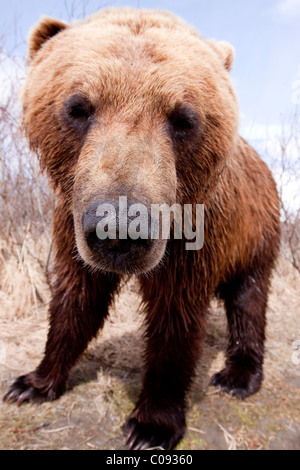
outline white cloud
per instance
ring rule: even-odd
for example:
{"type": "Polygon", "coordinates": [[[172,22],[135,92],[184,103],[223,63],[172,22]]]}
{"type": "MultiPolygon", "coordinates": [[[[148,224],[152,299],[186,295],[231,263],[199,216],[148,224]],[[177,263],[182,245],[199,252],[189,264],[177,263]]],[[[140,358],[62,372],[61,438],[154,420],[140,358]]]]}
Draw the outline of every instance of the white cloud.
{"type": "Polygon", "coordinates": [[[21,57],[11,57],[0,51],[0,106],[7,107],[10,113],[15,115],[19,111],[20,103],[20,93],[24,78],[25,74],[25,60],[21,57]]]}
{"type": "Polygon", "coordinates": [[[241,133],[248,139],[256,141],[269,141],[273,139],[278,139],[282,132],[282,126],[278,124],[267,125],[258,123],[257,122],[251,123],[247,122],[246,116],[243,116],[241,120],[241,133]]]}
{"type": "Polygon", "coordinates": [[[275,6],[275,12],[277,16],[286,21],[294,20],[300,18],[300,0],[279,0],[277,4],[275,6]]]}

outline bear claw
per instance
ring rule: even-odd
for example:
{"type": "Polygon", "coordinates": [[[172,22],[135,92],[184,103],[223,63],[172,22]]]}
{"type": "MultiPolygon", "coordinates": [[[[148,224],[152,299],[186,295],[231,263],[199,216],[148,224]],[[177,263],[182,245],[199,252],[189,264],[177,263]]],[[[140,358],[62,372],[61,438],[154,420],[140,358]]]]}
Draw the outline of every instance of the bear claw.
{"type": "Polygon", "coordinates": [[[135,418],[130,418],[127,422],[125,428],[127,432],[127,436],[125,444],[128,450],[143,450],[157,448],[164,450],[170,450],[174,448],[183,436],[184,432],[184,428],[176,430],[150,423],[141,423],[135,418]]]}
{"type": "Polygon", "coordinates": [[[220,372],[213,375],[211,379],[211,384],[221,390],[237,398],[242,400],[253,394],[259,390],[261,384],[262,378],[262,373],[259,371],[255,373],[252,373],[246,370],[246,371],[235,370],[232,366],[224,369],[220,372]]]}
{"type": "Polygon", "coordinates": [[[15,381],[5,394],[3,398],[3,401],[8,404],[11,403],[16,402],[19,407],[23,402],[28,401],[30,401],[33,397],[34,391],[33,387],[29,386],[25,383],[25,377],[27,376],[21,376],[15,381]]]}
{"type": "Polygon", "coordinates": [[[59,397],[63,392],[63,387],[60,389],[53,387],[53,382],[50,383],[48,387],[38,388],[33,385],[33,373],[29,374],[18,377],[5,394],[3,398],[3,401],[8,404],[16,402],[17,406],[19,406],[23,403],[29,401],[33,401],[39,403],[43,401],[52,401],[59,397]]]}

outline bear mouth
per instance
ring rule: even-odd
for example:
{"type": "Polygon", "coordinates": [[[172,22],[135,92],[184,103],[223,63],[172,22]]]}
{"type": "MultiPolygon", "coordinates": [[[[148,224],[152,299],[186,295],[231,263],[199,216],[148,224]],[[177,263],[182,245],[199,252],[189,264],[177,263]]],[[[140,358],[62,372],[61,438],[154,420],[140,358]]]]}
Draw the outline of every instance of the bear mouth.
{"type": "Polygon", "coordinates": [[[111,243],[105,244],[94,243],[93,250],[88,244],[84,250],[78,249],[80,255],[87,265],[88,265],[94,270],[98,271],[116,273],[122,275],[137,275],[150,272],[160,264],[164,258],[166,247],[166,240],[155,240],[150,242],[147,244],[136,244],[132,245],[131,243],[116,247],[111,248],[111,243]]]}
{"type": "Polygon", "coordinates": [[[146,272],[154,268],[161,260],[161,253],[157,253],[157,249],[156,245],[159,245],[158,240],[144,239],[130,240],[132,239],[110,239],[100,240],[95,232],[91,232],[86,238],[86,243],[91,255],[87,261],[94,268],[108,272],[112,272],[122,274],[136,274],[146,272]]]}

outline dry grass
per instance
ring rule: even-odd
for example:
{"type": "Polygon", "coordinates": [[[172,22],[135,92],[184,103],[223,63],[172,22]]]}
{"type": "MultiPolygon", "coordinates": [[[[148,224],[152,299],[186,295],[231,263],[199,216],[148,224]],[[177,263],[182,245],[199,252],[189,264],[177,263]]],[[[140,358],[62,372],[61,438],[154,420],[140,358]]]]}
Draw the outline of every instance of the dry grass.
{"type": "MultiPolygon", "coordinates": [[[[292,342],[300,339],[300,275],[282,258],[274,275],[269,305],[265,369],[265,379],[261,391],[244,402],[240,402],[209,387],[209,377],[223,366],[226,341],[226,323],[223,308],[213,302],[203,353],[189,398],[188,431],[178,449],[296,449],[300,447],[300,366],[292,363],[292,342]]],[[[124,445],[121,425],[133,407],[141,386],[143,340],[141,331],[142,315],[138,310],[140,300],[133,279],[123,289],[101,335],[90,346],[71,374],[68,392],[56,402],[39,405],[27,404],[19,408],[1,404],[0,449],[122,449],[124,445]]],[[[46,284],[31,259],[32,277],[25,282],[24,267],[9,258],[1,268],[8,280],[10,273],[14,273],[15,284],[2,281],[2,288],[7,285],[7,291],[1,291],[0,302],[0,350],[1,394],[18,374],[31,370],[37,365],[42,355],[47,331],[46,315],[48,294],[46,284]],[[44,303],[36,300],[33,291],[36,287],[44,299],[44,303]],[[25,310],[21,316],[22,304],[25,310]]]]}
{"type": "Polygon", "coordinates": [[[31,318],[32,315],[36,317],[39,316],[41,304],[47,303],[49,295],[49,287],[44,267],[39,260],[47,259],[49,252],[48,244],[43,234],[38,241],[32,240],[28,231],[25,236],[20,245],[15,244],[13,252],[7,249],[7,244],[0,240],[0,297],[1,305],[4,311],[9,311],[11,319],[26,317],[31,318]]]}

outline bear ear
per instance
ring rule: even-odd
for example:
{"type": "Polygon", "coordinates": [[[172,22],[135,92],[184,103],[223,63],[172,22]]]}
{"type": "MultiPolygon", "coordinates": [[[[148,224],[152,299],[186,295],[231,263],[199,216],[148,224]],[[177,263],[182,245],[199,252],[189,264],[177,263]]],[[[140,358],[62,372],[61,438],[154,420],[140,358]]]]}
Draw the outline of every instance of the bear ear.
{"type": "Polygon", "coordinates": [[[33,27],[29,34],[28,43],[28,54],[31,61],[35,56],[38,51],[45,42],[54,36],[68,27],[67,23],[47,16],[43,16],[37,25],[33,27]]]}
{"type": "Polygon", "coordinates": [[[226,70],[229,71],[231,70],[235,54],[235,51],[233,46],[229,43],[225,41],[217,41],[219,42],[212,40],[208,41],[208,42],[210,46],[211,46],[221,59],[223,63],[226,70]]]}

